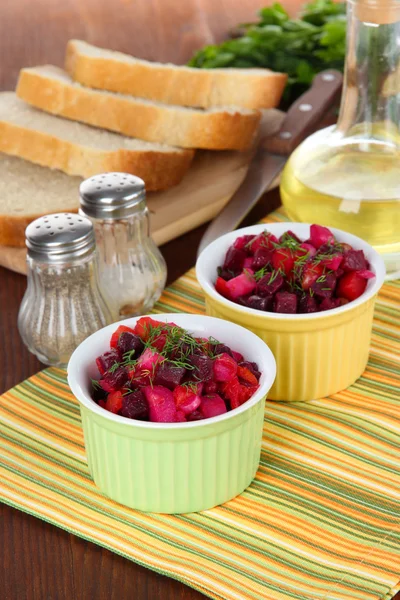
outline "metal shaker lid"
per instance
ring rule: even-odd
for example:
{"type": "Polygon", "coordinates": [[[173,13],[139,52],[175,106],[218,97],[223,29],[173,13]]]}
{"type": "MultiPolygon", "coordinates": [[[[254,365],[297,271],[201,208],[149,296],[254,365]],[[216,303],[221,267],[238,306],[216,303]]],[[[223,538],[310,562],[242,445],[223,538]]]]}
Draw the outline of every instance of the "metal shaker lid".
{"type": "Polygon", "coordinates": [[[81,209],[87,216],[102,219],[120,219],[129,217],[139,212],[143,211],[146,207],[145,199],[146,195],[144,181],[138,177],[130,174],[114,172],[97,175],[83,181],[80,186],[80,203],[81,209]]]}
{"type": "Polygon", "coordinates": [[[28,254],[31,258],[42,262],[59,264],[66,262],[72,262],[90,255],[95,250],[95,239],[93,226],[90,220],[85,217],[75,214],[61,213],[41,217],[32,222],[27,228],[25,233],[26,237],[26,245],[28,249],[28,254]]]}

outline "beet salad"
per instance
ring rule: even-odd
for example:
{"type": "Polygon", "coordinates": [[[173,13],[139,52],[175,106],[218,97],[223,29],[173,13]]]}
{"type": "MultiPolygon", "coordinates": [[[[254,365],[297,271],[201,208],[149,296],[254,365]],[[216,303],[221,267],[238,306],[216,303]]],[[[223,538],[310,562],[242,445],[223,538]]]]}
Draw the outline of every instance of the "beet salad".
{"type": "Polygon", "coordinates": [[[117,328],[110,339],[110,350],[95,359],[101,378],[92,380],[92,399],[105,409],[128,418],[156,422],[183,422],[200,420],[220,415],[238,407],[249,399],[259,387],[260,372],[256,363],[246,361],[243,355],[212,338],[198,338],[173,323],[164,323],[142,316],[133,328],[122,325],[117,328]]]}
{"type": "Polygon", "coordinates": [[[367,280],[376,276],[369,269],[369,264],[362,250],[355,250],[348,244],[337,241],[330,229],[317,225],[311,225],[309,239],[301,240],[290,230],[282,234],[279,239],[266,230],[258,235],[245,235],[237,238],[227,251],[223,265],[219,267],[215,287],[217,292],[227,299],[244,306],[263,311],[279,313],[312,313],[337,308],[358,298],[366,290],[367,280]]]}

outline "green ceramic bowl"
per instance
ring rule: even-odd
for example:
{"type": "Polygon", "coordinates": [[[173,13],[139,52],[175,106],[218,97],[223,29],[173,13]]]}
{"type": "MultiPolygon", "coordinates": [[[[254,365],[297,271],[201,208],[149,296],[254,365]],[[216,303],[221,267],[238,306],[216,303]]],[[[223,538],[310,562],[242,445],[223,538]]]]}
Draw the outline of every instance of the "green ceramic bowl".
{"type": "Polygon", "coordinates": [[[122,504],[139,510],[164,513],[184,513],[201,511],[226,502],[242,492],[252,481],[259,466],[264,415],[265,398],[275,379],[276,367],[274,357],[265,343],[253,333],[237,325],[212,317],[184,314],[154,315],[160,321],[171,321],[200,337],[212,336],[243,354],[247,360],[257,362],[262,372],[259,389],[250,400],[237,409],[210,419],[188,423],[156,423],[137,421],[113,414],[99,407],[90,397],[90,378],[99,377],[94,358],[108,350],[111,335],[120,323],[133,327],[137,319],[129,319],[103,328],[85,340],[73,353],[68,366],[68,380],[72,391],[79,402],[89,469],[96,484],[105,495],[122,504]]]}

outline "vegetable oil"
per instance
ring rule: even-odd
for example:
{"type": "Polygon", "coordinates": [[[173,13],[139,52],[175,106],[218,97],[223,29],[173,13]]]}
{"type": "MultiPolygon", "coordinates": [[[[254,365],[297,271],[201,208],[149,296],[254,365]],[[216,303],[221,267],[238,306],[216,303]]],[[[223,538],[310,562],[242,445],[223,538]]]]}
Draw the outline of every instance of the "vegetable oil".
{"type": "Polygon", "coordinates": [[[331,226],[353,233],[370,243],[384,258],[389,278],[400,277],[400,43],[400,4],[392,0],[384,0],[385,7],[378,9],[372,0],[349,0],[348,5],[349,20],[347,46],[348,51],[344,86],[338,124],[320,131],[307,138],[291,156],[283,172],[281,183],[282,201],[291,220],[331,226]]]}

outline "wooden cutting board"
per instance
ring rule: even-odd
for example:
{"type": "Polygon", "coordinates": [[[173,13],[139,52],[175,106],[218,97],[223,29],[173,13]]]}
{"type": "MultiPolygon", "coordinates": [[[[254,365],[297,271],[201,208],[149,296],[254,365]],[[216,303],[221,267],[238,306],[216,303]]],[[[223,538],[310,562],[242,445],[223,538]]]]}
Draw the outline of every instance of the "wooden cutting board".
{"type": "MultiPolygon", "coordinates": [[[[152,235],[157,244],[161,245],[201,225],[216,216],[228,201],[244,179],[252,156],[252,152],[222,152],[198,151],[188,173],[179,185],[164,192],[148,193],[147,198],[147,204],[149,208],[152,235]]],[[[0,246],[0,265],[20,273],[26,274],[26,248],[19,248],[0,246]]],[[[262,136],[274,133],[280,126],[284,116],[282,112],[275,110],[269,110],[264,112],[261,129],[262,136]]],[[[278,184],[277,180],[272,187],[278,184]]]]}

